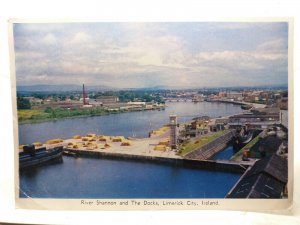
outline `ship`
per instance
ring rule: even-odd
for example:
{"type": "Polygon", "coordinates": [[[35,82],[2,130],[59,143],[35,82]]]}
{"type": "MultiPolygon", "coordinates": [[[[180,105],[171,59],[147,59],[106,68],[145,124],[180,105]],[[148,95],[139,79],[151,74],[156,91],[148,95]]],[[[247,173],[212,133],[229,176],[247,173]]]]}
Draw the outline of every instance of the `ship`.
{"type": "Polygon", "coordinates": [[[74,152],[66,150],[64,150],[63,153],[63,155],[69,156],[77,158],[79,156],[74,152]]]}
{"type": "Polygon", "coordinates": [[[249,110],[254,107],[252,106],[254,105],[248,104],[243,104],[242,106],[241,104],[241,109],[245,110],[249,110]]]}
{"type": "Polygon", "coordinates": [[[44,147],[36,149],[34,145],[28,145],[23,147],[23,151],[19,152],[19,169],[21,170],[42,165],[52,162],[62,162],[62,160],[63,146],[54,147],[49,149],[47,149],[44,147]]]}

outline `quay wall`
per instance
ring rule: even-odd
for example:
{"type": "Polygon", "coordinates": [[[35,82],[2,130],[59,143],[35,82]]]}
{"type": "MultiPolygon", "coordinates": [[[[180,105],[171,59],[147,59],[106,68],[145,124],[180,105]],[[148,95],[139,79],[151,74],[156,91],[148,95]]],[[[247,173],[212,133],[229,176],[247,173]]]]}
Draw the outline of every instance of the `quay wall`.
{"type": "Polygon", "coordinates": [[[148,162],[173,166],[180,166],[192,168],[212,170],[230,172],[239,173],[243,173],[249,165],[245,164],[245,165],[239,163],[233,162],[221,162],[210,160],[185,159],[183,158],[173,158],[153,156],[141,155],[136,155],[116,153],[106,152],[91,150],[66,149],[67,151],[76,153],[76,155],[80,157],[99,158],[107,159],[122,160],[128,160],[142,162],[148,162]]]}
{"type": "Polygon", "coordinates": [[[226,147],[228,143],[232,138],[235,134],[235,130],[234,130],[229,131],[229,132],[199,148],[193,151],[188,153],[185,155],[184,156],[185,159],[191,159],[206,160],[210,158],[217,153],[222,150],[226,147]]]}

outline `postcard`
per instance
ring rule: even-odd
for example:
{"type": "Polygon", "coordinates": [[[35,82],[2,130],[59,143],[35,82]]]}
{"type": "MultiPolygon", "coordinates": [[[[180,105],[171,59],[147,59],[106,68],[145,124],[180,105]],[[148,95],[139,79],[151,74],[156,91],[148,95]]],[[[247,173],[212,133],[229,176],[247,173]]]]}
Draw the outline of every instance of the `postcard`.
{"type": "Polygon", "coordinates": [[[141,22],[105,22],[75,21],[61,22],[14,20],[10,21],[10,36],[14,117],[16,207],[24,209],[106,210],[183,209],[271,210],[286,209],[291,206],[293,197],[293,94],[292,76],[293,24],[290,18],[241,21],[141,22]]]}

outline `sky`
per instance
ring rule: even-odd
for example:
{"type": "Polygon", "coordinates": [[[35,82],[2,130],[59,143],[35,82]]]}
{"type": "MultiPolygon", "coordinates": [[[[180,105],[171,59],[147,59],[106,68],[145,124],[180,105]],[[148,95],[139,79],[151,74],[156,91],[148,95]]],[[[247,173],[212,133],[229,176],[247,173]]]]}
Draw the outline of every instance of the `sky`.
{"type": "Polygon", "coordinates": [[[59,85],[57,84],[94,85],[118,88],[138,88],[162,86],[169,87],[199,88],[210,87],[288,85],[288,24],[284,22],[262,22],[258,23],[242,22],[209,22],[169,23],[143,23],[14,23],[14,42],[17,86],[42,84],[59,85]]]}

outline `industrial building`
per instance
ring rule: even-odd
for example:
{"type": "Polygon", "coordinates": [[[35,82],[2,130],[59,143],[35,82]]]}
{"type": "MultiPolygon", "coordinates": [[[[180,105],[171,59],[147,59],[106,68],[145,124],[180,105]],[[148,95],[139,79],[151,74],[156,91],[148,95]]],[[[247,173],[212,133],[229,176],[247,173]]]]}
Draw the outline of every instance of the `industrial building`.
{"type": "Polygon", "coordinates": [[[114,96],[99,96],[101,97],[97,97],[96,100],[97,102],[101,102],[103,105],[108,104],[114,104],[118,102],[119,101],[118,97],[114,96]]]}
{"type": "Polygon", "coordinates": [[[226,96],[228,99],[232,99],[236,101],[240,101],[243,100],[243,93],[237,92],[230,92],[226,94],[226,96]]]}
{"type": "Polygon", "coordinates": [[[236,115],[229,117],[229,121],[228,123],[230,128],[234,128],[247,125],[251,127],[260,128],[265,128],[270,125],[276,124],[282,122],[280,121],[281,119],[280,112],[279,108],[260,108],[262,109],[257,109],[251,110],[251,113],[243,114],[236,115]]]}
{"type": "Polygon", "coordinates": [[[275,154],[264,158],[256,162],[253,166],[249,168],[227,195],[226,198],[280,198],[285,197],[286,193],[286,187],[288,179],[288,166],[287,159],[281,157],[275,154]]]}

